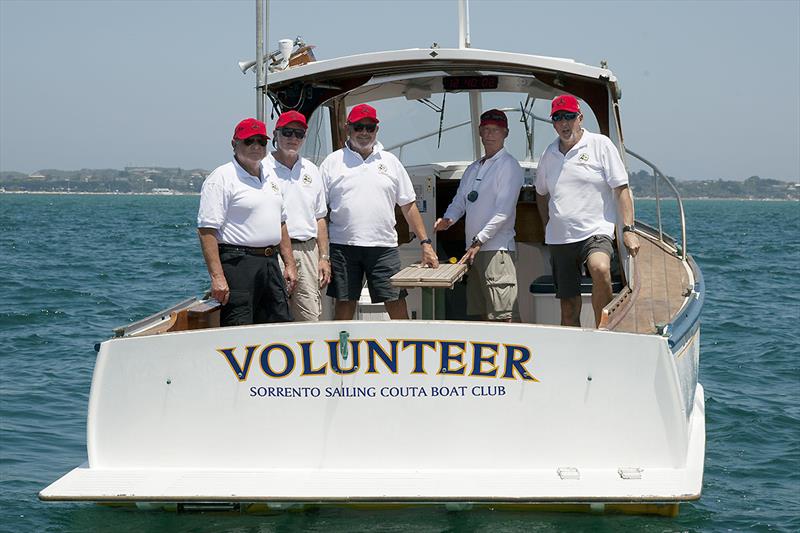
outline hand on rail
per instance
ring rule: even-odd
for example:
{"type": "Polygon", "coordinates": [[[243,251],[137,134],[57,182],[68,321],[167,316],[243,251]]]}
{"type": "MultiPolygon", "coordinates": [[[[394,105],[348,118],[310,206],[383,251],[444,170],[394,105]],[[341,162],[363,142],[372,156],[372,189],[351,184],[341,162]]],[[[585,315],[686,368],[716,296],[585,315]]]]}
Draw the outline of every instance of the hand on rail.
{"type": "Polygon", "coordinates": [[[639,240],[637,235],[633,232],[628,231],[623,233],[623,241],[626,248],[631,256],[634,257],[636,256],[639,250],[640,246],[639,240]]]}

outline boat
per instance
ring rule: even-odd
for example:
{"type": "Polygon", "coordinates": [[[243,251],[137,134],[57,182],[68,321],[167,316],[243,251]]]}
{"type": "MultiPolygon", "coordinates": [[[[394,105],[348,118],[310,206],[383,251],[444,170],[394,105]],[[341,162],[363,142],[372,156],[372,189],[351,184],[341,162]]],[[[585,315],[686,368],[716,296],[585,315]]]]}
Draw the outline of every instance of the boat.
{"type": "MultiPolygon", "coordinates": [[[[408,297],[411,319],[391,321],[364,295],[355,321],[268,324],[219,328],[219,303],[206,297],[191,298],[116,330],[113,337],[99,344],[88,405],[87,461],[39,492],[44,501],[84,501],[174,509],[234,509],[252,511],[328,505],[369,506],[441,505],[449,509],[527,509],[677,515],[680,504],[701,498],[705,449],[704,392],[698,380],[701,312],[706,291],[701,271],[687,250],[685,219],[679,193],[657,166],[632,152],[623,141],[620,82],[605,65],[595,67],[568,59],[473,48],[462,38],[458,48],[431,47],[369,53],[326,60],[286,62],[268,76],[267,93],[276,111],[296,109],[311,117],[305,156],[317,161],[342,144],[346,109],[367,102],[385,113],[384,129],[423,108],[432,127],[390,147],[404,161],[418,193],[417,203],[428,229],[447,206],[467,165],[481,154],[475,126],[486,101],[510,100],[510,139],[524,140],[520,159],[526,175],[517,210],[518,276],[522,323],[480,322],[464,315],[464,289],[457,270],[439,285],[425,272],[408,297]],[[626,161],[638,157],[677,198],[680,241],[662,231],[661,194],[657,192],[655,224],[635,222],[642,249],[634,259],[619,249],[619,284],[598,328],[592,315],[582,317],[582,327],[561,327],[549,274],[548,255],[532,189],[537,163],[533,149],[537,126],[549,142],[556,136],[533,106],[563,94],[575,95],[599,132],[611,138],[626,161]],[[443,142],[448,149],[460,149],[466,157],[409,162],[419,142],[443,142]],[[461,104],[464,115],[448,111],[461,104]]],[[[431,236],[442,260],[464,253],[463,223],[431,236]]],[[[419,246],[398,215],[401,257],[407,272],[419,258],[419,246]]]]}

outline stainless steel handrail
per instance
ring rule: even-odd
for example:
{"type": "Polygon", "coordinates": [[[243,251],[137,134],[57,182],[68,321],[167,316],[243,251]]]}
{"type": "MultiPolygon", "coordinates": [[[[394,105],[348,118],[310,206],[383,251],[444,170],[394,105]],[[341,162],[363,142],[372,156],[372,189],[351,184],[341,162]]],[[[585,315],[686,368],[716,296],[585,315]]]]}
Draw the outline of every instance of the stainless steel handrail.
{"type": "Polygon", "coordinates": [[[664,243],[660,207],[660,196],[658,186],[659,177],[665,181],[673,191],[676,197],[679,210],[681,227],[681,259],[685,261],[687,256],[685,213],[680,193],[672,181],[667,177],[651,162],[631,150],[626,148],[626,153],[634,157],[651,168],[654,178],[656,197],[656,213],[658,225],[658,232],[660,242],[664,243]]]}
{"type": "MultiPolygon", "coordinates": [[[[407,145],[435,136],[439,134],[439,130],[437,129],[433,131],[388,147],[382,148],[386,151],[390,151],[400,149],[400,154],[399,158],[401,158],[403,148],[407,145]]],[[[471,124],[471,120],[467,120],[462,122],[458,123],[442,128],[441,132],[445,132],[471,124]]],[[[533,114],[532,112],[524,111],[525,114],[532,117],[533,119],[550,123],[550,120],[533,114]]],[[[519,108],[505,107],[500,109],[501,111],[508,112],[523,113],[523,111],[519,108]]]]}
{"type": "MultiPolygon", "coordinates": [[[[659,241],[665,244],[663,237],[660,202],[659,182],[658,177],[664,180],[675,193],[680,213],[681,233],[681,259],[685,261],[687,256],[686,230],[685,215],[681,196],[678,190],[672,181],[667,177],[652,163],[643,157],[629,149],[625,148],[625,152],[639,160],[643,163],[651,168],[653,173],[656,197],[656,214],[658,226],[659,241]]],[[[439,130],[434,131],[383,149],[388,151],[400,149],[400,157],[402,157],[402,150],[407,145],[433,136],[438,134],[439,130]]],[[[535,120],[551,123],[550,119],[535,115],[533,112],[516,108],[507,107],[500,109],[505,112],[518,112],[526,114],[535,120]]],[[[472,121],[466,121],[443,128],[441,131],[443,132],[462,127],[470,123],[472,121]]]]}
{"type": "Polygon", "coordinates": [[[190,297],[170,307],[127,325],[114,328],[115,337],[129,336],[130,334],[141,330],[163,321],[167,319],[174,312],[185,308],[199,300],[195,297],[190,297]]]}

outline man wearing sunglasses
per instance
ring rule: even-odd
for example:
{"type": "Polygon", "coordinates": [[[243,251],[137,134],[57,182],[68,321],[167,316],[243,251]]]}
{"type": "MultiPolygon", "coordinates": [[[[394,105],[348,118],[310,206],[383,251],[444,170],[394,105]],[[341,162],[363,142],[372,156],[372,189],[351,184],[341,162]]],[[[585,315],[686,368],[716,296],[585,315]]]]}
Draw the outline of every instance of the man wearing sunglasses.
{"type": "Polygon", "coordinates": [[[581,271],[584,263],[592,279],[592,304],[597,326],[602,315],[602,310],[612,299],[611,261],[614,250],[614,237],[617,223],[621,222],[625,247],[633,257],[639,250],[639,239],[634,232],[633,201],[628,186],[628,176],[617,149],[608,137],[587,131],[582,127],[583,119],[578,100],[572,95],[560,95],[553,100],[551,106],[551,119],[558,138],[546,148],[539,161],[536,180],[537,205],[546,229],[545,239],[551,253],[554,281],[561,308],[561,324],[567,326],[580,326],[581,297],[581,271]]]}
{"type": "Polygon", "coordinates": [[[411,229],[420,240],[422,248],[422,264],[438,268],[438,261],[416,205],[416,195],[408,174],[398,159],[376,142],[379,121],[375,109],[365,103],[354,106],[347,118],[348,138],[343,148],[330,154],[320,166],[330,210],[329,224],[332,277],[327,293],[336,299],[335,320],[351,320],[361,293],[363,278],[366,277],[371,298],[374,303],[382,302],[391,319],[407,319],[406,291],[392,287],[389,278],[401,269],[396,229],[395,204],[399,206],[411,229]]]}
{"type": "Polygon", "coordinates": [[[283,113],[278,117],[274,132],[275,151],[269,153],[263,161],[265,173],[272,175],[282,186],[288,219],[286,223],[298,276],[296,286],[290,298],[290,310],[295,321],[318,321],[321,313],[321,303],[320,288],[329,284],[331,273],[328,252],[328,236],[326,220],[327,208],[322,180],[317,167],[299,154],[305,140],[308,121],[302,113],[292,110],[283,113]]]}
{"type": "Polygon", "coordinates": [[[523,182],[523,171],[517,160],[503,148],[509,132],[507,118],[504,112],[493,108],[480,116],[479,132],[486,156],[474,162],[465,170],[454,198],[442,217],[435,222],[434,231],[447,230],[465,214],[466,252],[459,262],[472,265],[467,280],[467,314],[480,315],[483,319],[494,321],[519,322],[515,260],[515,235],[516,205],[523,182]]]}
{"type": "Polygon", "coordinates": [[[264,173],[261,161],[265,158],[268,139],[265,123],[251,118],[242,121],[236,126],[231,143],[235,154],[232,161],[215,169],[203,183],[197,222],[202,251],[211,280],[211,296],[222,304],[220,321],[222,326],[291,321],[288,299],[297,277],[289,236],[285,225],[286,215],[282,191],[275,179],[264,173]],[[287,265],[283,276],[277,258],[279,253],[287,265]]]}

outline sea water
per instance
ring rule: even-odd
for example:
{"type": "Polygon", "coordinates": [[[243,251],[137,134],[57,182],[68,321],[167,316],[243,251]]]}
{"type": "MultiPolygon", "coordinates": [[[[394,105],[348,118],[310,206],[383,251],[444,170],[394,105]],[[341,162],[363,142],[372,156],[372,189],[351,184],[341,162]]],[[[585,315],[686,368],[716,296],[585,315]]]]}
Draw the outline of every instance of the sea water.
{"type": "MultiPolygon", "coordinates": [[[[687,248],[702,269],[708,288],[702,318],[700,379],[705,388],[707,444],[703,495],[699,501],[682,505],[678,518],[513,512],[484,510],[448,511],[440,507],[391,511],[327,509],[260,516],[229,514],[181,514],[104,507],[88,503],[45,503],[37,500],[38,491],[86,459],[86,411],[96,343],[109,338],[112,328],[149,315],[188,296],[202,295],[209,283],[194,227],[198,196],[175,196],[0,194],[0,465],[0,532],[139,532],[422,531],[800,531],[800,297],[800,204],[792,202],[686,200],[687,248]]],[[[662,207],[665,230],[680,237],[674,201],[662,207]]],[[[655,221],[654,201],[637,201],[637,219],[655,221]]],[[[498,449],[521,444],[498,442],[498,449]]]]}

